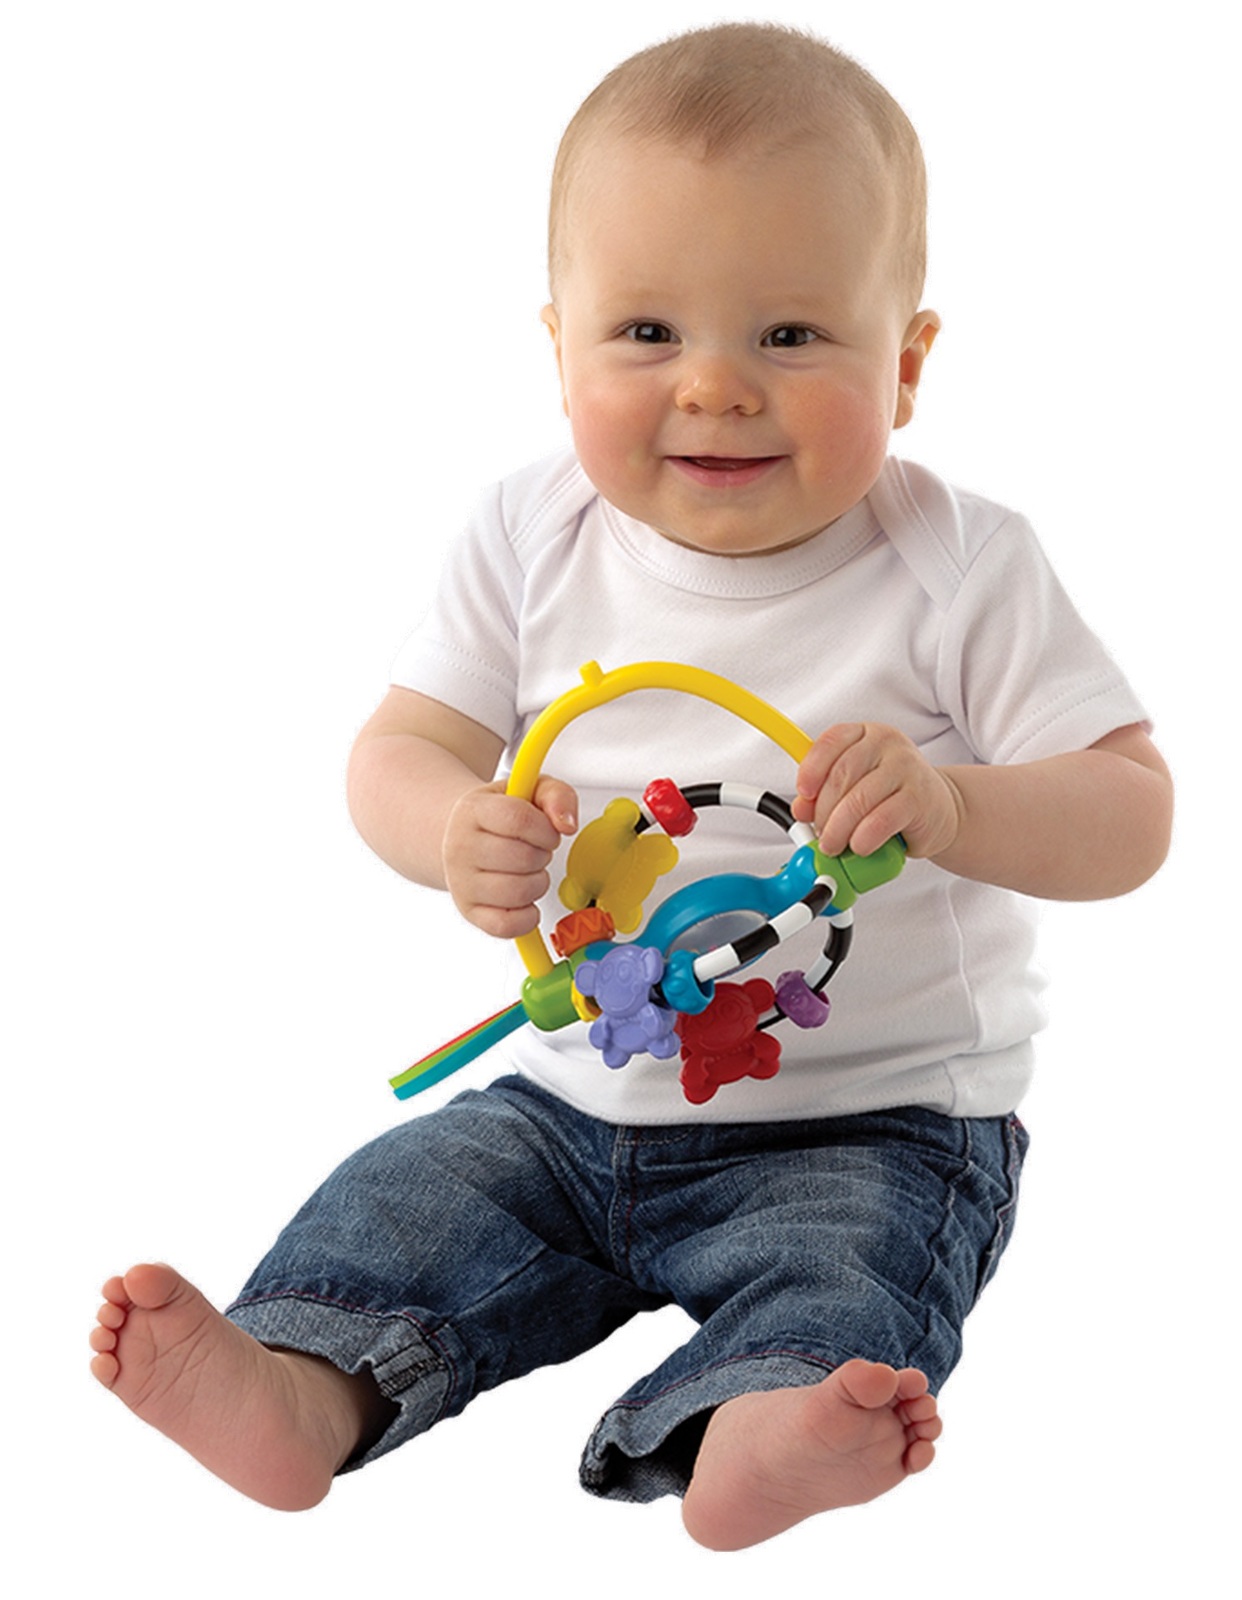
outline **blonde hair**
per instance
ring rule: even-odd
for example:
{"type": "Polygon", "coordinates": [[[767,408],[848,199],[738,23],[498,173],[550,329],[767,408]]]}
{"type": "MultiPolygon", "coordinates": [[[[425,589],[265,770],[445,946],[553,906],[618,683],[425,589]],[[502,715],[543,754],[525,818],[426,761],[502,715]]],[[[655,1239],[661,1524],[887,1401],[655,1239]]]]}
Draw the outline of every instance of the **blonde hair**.
{"type": "Polygon", "coordinates": [[[565,237],[566,202],[592,141],[601,134],[669,143],[692,150],[705,161],[756,146],[772,153],[815,139],[828,139],[865,169],[878,167],[901,216],[901,280],[915,308],[922,290],[926,261],[926,176],[919,139],[901,107],[861,65],[812,34],[774,24],[729,23],[684,33],[630,57],[610,72],[580,106],[562,137],[553,172],[549,224],[549,273],[553,295],[567,256],[565,237]]]}

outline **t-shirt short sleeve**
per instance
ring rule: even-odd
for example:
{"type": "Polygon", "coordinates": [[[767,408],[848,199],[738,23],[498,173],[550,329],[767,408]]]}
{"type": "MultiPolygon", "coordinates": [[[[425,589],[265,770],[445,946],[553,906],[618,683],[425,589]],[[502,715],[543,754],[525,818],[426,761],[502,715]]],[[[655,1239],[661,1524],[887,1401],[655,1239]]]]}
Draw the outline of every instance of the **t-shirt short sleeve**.
{"type": "Polygon", "coordinates": [[[443,569],[431,608],[400,650],[392,668],[390,681],[447,703],[509,742],[515,729],[515,687],[518,671],[518,622],[522,576],[510,542],[506,537],[499,485],[480,501],[443,569]]]}
{"type": "Polygon", "coordinates": [[[1085,748],[1119,727],[1147,721],[1143,706],[1097,636],[1084,624],[1024,519],[1011,515],[991,534],[968,567],[945,616],[939,663],[939,691],[944,705],[980,760],[995,764],[1026,762],[1085,748]]]}

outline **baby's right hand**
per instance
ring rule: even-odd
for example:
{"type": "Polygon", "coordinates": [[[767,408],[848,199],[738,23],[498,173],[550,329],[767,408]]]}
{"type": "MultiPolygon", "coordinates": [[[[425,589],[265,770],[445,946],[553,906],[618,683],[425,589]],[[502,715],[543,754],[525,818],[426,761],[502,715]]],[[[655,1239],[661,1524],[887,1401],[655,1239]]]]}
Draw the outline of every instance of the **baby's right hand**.
{"type": "Polygon", "coordinates": [[[443,850],[444,879],[456,906],[464,917],[483,931],[508,940],[536,929],[539,921],[537,902],[550,889],[549,865],[562,837],[575,833],[577,826],[577,798],[574,789],[554,778],[541,777],[530,802],[507,795],[502,781],[469,791],[454,805],[445,831],[443,850]]]}

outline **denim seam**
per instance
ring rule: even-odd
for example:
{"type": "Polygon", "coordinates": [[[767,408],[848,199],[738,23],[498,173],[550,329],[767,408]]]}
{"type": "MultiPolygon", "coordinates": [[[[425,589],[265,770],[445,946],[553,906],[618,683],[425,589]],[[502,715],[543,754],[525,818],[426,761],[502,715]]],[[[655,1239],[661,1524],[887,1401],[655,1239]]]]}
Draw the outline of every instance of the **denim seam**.
{"type": "Polygon", "coordinates": [[[980,1282],[980,1293],[993,1276],[1000,1257],[1008,1243],[1016,1210],[1022,1161],[1016,1127],[1016,1116],[1011,1113],[1004,1121],[1004,1135],[1006,1146],[1006,1161],[1007,1197],[997,1211],[997,1226],[986,1256],[980,1282]]]}
{"type": "Polygon", "coordinates": [[[632,1221],[637,1202],[637,1169],[640,1143],[644,1142],[642,1131],[635,1128],[618,1128],[614,1138],[610,1167],[612,1175],[613,1193],[608,1231],[609,1248],[614,1270],[633,1281],[630,1263],[633,1236],[632,1221]]]}
{"type": "Polygon", "coordinates": [[[693,1138],[716,1127],[735,1125],[706,1123],[700,1124],[676,1123],[672,1124],[640,1124],[620,1125],[615,1128],[618,1143],[630,1146],[636,1150],[639,1145],[657,1147],[682,1143],[688,1136],[693,1138]]]}
{"type": "Polygon", "coordinates": [[[632,1276],[631,1260],[634,1235],[634,1215],[637,1204],[637,1173],[641,1135],[629,1141],[629,1161],[627,1175],[627,1194],[624,1225],[623,1252],[621,1262],[626,1273],[632,1276]]]}
{"type": "MultiPolygon", "coordinates": [[[[449,1328],[467,1351],[473,1361],[478,1359],[469,1339],[464,1336],[462,1329],[472,1315],[486,1307],[512,1285],[550,1258],[579,1260],[592,1267],[597,1263],[557,1251],[553,1246],[543,1243],[537,1253],[488,1287],[487,1291],[458,1309],[452,1317],[443,1319],[442,1326],[449,1328]]],[[[616,1278],[636,1289],[639,1287],[632,1278],[612,1264],[602,1263],[597,1270],[611,1270],[616,1278]]],[[[468,1399],[476,1397],[473,1392],[468,1399]]]]}
{"type": "MultiPolygon", "coordinates": [[[[417,1317],[405,1310],[390,1310],[382,1311],[297,1290],[280,1290],[236,1300],[228,1308],[228,1312],[288,1300],[315,1305],[376,1321],[396,1320],[406,1322],[414,1328],[435,1359],[416,1361],[402,1371],[409,1372],[409,1382],[394,1392],[400,1393],[426,1374],[439,1369],[445,1372],[449,1380],[447,1392],[438,1416],[446,1415],[459,1387],[459,1376],[455,1363],[441,1344],[417,1317]]],[[[376,1373],[376,1381],[384,1392],[388,1392],[376,1373]]]]}
{"type": "Polygon", "coordinates": [[[914,1295],[922,1313],[923,1337],[911,1353],[909,1360],[911,1365],[918,1366],[920,1351],[932,1338],[932,1312],[925,1293],[930,1282],[938,1270],[948,1270],[940,1247],[956,1208],[958,1178],[968,1170],[971,1164],[971,1131],[969,1119],[959,1119],[959,1125],[965,1147],[958,1153],[958,1165],[952,1181],[946,1185],[948,1197],[936,1228],[928,1240],[930,1264],[914,1295]]]}
{"type": "MultiPolygon", "coordinates": [[[[599,1251],[601,1261],[610,1261],[615,1268],[613,1241],[606,1227],[603,1241],[599,1236],[588,1209],[579,1197],[578,1188],[581,1174],[570,1152],[570,1142],[564,1129],[549,1112],[558,1113],[575,1110],[533,1081],[518,1076],[512,1079],[495,1080],[490,1089],[501,1083],[509,1090],[503,1100],[533,1132],[522,1141],[537,1162],[546,1168],[560,1195],[577,1218],[585,1236],[599,1251]],[[549,1102],[542,1116],[536,1116],[514,1093],[518,1090],[529,1094],[537,1103],[542,1100],[549,1102]]],[[[575,1112],[584,1121],[590,1120],[586,1113],[575,1112]]]]}

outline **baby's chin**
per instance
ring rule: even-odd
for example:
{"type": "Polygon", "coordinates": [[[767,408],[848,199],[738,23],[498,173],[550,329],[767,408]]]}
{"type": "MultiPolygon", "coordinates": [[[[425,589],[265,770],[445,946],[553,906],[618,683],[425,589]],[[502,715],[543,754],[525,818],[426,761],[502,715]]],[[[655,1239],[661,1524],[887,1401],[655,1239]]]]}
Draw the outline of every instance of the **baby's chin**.
{"type": "Polygon", "coordinates": [[[814,539],[824,529],[816,529],[783,542],[772,544],[753,544],[748,541],[735,543],[725,540],[714,542],[699,541],[691,537],[683,537],[672,531],[657,528],[658,533],[670,542],[704,554],[726,556],[735,559],[756,558],[773,555],[796,548],[814,539]]]}
{"type": "Polygon", "coordinates": [[[806,528],[795,525],[776,530],[761,516],[754,517],[739,515],[707,517],[652,514],[652,508],[648,507],[646,516],[638,509],[629,513],[669,542],[700,553],[738,559],[769,556],[796,548],[816,538],[830,524],[817,522],[806,528]]]}
{"type": "MultiPolygon", "coordinates": [[[[784,489],[783,457],[763,458],[765,470],[755,482],[733,486],[733,474],[714,470],[714,459],[706,467],[707,477],[726,480],[718,484],[685,483],[679,457],[675,477],[637,485],[618,472],[597,470],[601,466],[578,448],[580,464],[601,497],[625,515],[653,530],[666,541],[699,553],[736,559],[755,558],[782,553],[813,540],[836,520],[829,507],[818,508],[826,514],[817,517],[815,505],[792,506],[784,489]]],[[[666,460],[664,474],[673,471],[666,460]]]]}

